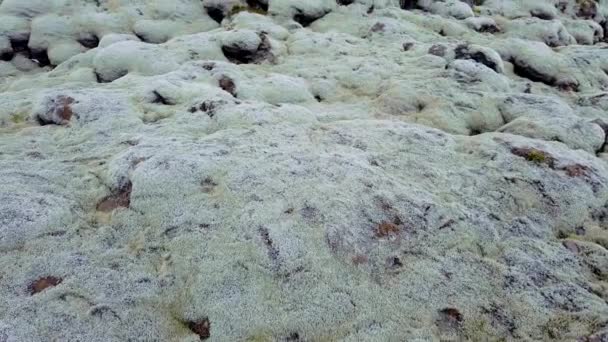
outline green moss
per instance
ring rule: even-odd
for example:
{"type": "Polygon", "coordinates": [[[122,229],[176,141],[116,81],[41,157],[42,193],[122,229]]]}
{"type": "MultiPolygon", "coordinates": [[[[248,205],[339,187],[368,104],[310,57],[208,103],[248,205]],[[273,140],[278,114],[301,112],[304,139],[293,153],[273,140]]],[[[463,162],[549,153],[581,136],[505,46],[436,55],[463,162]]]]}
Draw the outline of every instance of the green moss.
{"type": "MultiPolygon", "coordinates": [[[[548,340],[555,340],[557,339],[562,340],[571,338],[575,331],[577,331],[584,327],[583,323],[579,322],[575,316],[567,314],[559,314],[552,317],[546,322],[542,328],[542,332],[548,340]]],[[[583,332],[580,330],[579,334],[583,332]]]]}
{"type": "Polygon", "coordinates": [[[529,153],[526,157],[527,161],[535,162],[541,164],[546,162],[548,158],[547,159],[547,155],[543,152],[538,150],[533,150],[529,152],[529,153]]]}
{"type": "Polygon", "coordinates": [[[582,235],[574,234],[558,233],[558,238],[562,239],[566,239],[580,241],[588,242],[596,244],[604,248],[604,249],[608,249],[608,231],[598,226],[590,225],[586,227],[586,233],[582,235]]]}
{"type": "Polygon", "coordinates": [[[245,11],[262,15],[267,15],[267,11],[258,8],[254,8],[246,6],[240,5],[235,5],[231,10],[229,14],[229,16],[233,16],[241,12],[245,11]]]}
{"type": "Polygon", "coordinates": [[[258,333],[255,333],[251,336],[246,339],[247,342],[269,342],[273,341],[273,339],[272,335],[262,332],[258,333]]]}
{"type": "Polygon", "coordinates": [[[555,159],[547,152],[535,148],[521,147],[511,149],[511,152],[516,155],[524,158],[528,161],[538,164],[543,164],[547,165],[552,168],[554,167],[555,159]]]}
{"type": "Polygon", "coordinates": [[[10,121],[15,124],[17,124],[22,123],[26,121],[26,116],[22,114],[15,114],[10,117],[10,121]]]}
{"type": "Polygon", "coordinates": [[[593,6],[594,1],[592,0],[576,0],[576,3],[581,6],[593,6]]]}
{"type": "Polygon", "coordinates": [[[485,317],[481,315],[474,315],[468,318],[465,318],[462,331],[464,340],[469,341],[503,342],[508,340],[503,333],[495,330],[489,320],[485,317]]]}

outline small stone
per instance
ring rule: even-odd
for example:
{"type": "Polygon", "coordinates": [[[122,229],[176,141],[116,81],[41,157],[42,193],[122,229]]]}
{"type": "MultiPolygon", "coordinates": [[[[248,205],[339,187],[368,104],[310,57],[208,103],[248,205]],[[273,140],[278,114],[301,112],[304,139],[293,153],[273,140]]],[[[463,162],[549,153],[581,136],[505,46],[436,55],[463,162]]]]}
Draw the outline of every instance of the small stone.
{"type": "Polygon", "coordinates": [[[449,307],[443,309],[439,311],[439,317],[438,324],[444,328],[455,329],[459,329],[462,324],[464,319],[462,313],[456,308],[449,307]]]}
{"type": "Polygon", "coordinates": [[[97,206],[97,210],[103,212],[110,212],[116,209],[121,207],[128,208],[130,205],[130,198],[132,190],[132,184],[130,181],[127,185],[117,192],[103,199],[97,206]]]}
{"type": "Polygon", "coordinates": [[[375,236],[380,238],[385,237],[392,235],[397,235],[400,231],[400,230],[399,226],[394,223],[386,221],[381,222],[376,228],[375,236]]]}
{"type": "Polygon", "coordinates": [[[206,177],[201,183],[201,187],[203,192],[208,194],[213,192],[213,191],[218,184],[211,178],[210,177],[206,177]]]}
{"type": "Polygon", "coordinates": [[[571,164],[573,165],[568,165],[563,168],[567,175],[571,177],[578,177],[585,176],[589,173],[590,169],[586,166],[578,164],[571,164]]]}
{"type": "Polygon", "coordinates": [[[237,97],[236,90],[236,86],[234,82],[230,77],[226,76],[222,76],[218,82],[221,89],[231,94],[232,96],[237,97]]]}
{"type": "Polygon", "coordinates": [[[446,55],[447,51],[447,47],[443,45],[439,44],[435,44],[429,48],[428,53],[436,56],[443,57],[446,55]]]}
{"type": "Polygon", "coordinates": [[[318,12],[305,12],[299,9],[297,9],[297,13],[294,15],[293,20],[299,23],[304,27],[308,27],[309,26],[315,21],[325,16],[328,12],[324,11],[318,12]]]}
{"type": "Polygon", "coordinates": [[[51,124],[62,125],[67,125],[74,114],[71,106],[75,101],[73,97],[62,95],[57,95],[59,96],[47,98],[42,105],[42,109],[36,114],[36,118],[41,125],[47,125],[51,124]]]}
{"type": "Polygon", "coordinates": [[[354,265],[361,265],[366,263],[370,260],[369,259],[366,255],[361,254],[357,254],[353,256],[352,255],[351,260],[354,265]]]}
{"type": "Polygon", "coordinates": [[[209,319],[206,317],[200,320],[187,322],[188,328],[194,333],[199,336],[200,340],[202,341],[207,339],[211,336],[210,333],[210,323],[209,319]]]}
{"type": "Polygon", "coordinates": [[[570,251],[575,254],[578,254],[580,250],[578,246],[574,241],[570,240],[567,240],[562,242],[563,246],[570,251]]]}
{"type": "Polygon", "coordinates": [[[336,0],[337,4],[343,6],[347,6],[353,3],[355,1],[353,0],[336,0]]]}
{"type": "Polygon", "coordinates": [[[50,276],[45,276],[47,277],[40,278],[29,285],[29,291],[31,295],[33,295],[41,292],[48,288],[57,286],[58,285],[63,281],[63,279],[58,277],[50,276]]]}
{"type": "Polygon", "coordinates": [[[372,32],[380,32],[384,31],[385,27],[385,24],[379,22],[375,24],[374,24],[371,29],[372,32]]]}

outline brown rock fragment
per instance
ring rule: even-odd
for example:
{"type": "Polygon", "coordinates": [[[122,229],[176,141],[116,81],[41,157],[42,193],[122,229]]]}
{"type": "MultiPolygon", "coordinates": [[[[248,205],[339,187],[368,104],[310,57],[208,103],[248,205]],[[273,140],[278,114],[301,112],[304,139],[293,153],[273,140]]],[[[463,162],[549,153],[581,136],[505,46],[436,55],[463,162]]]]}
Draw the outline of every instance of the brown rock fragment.
{"type": "Polygon", "coordinates": [[[128,208],[130,205],[130,198],[132,190],[132,183],[130,182],[121,189],[115,193],[105,198],[97,204],[97,210],[103,212],[110,212],[120,207],[128,208]]]}
{"type": "Polygon", "coordinates": [[[60,284],[63,280],[64,279],[52,276],[47,276],[38,279],[30,284],[28,288],[29,291],[31,295],[34,295],[43,291],[48,288],[53,287],[54,287],[60,284]]]}
{"type": "Polygon", "coordinates": [[[211,335],[210,334],[210,323],[209,319],[206,317],[200,320],[187,322],[187,325],[190,330],[194,333],[198,335],[201,341],[208,339],[211,335]]]}

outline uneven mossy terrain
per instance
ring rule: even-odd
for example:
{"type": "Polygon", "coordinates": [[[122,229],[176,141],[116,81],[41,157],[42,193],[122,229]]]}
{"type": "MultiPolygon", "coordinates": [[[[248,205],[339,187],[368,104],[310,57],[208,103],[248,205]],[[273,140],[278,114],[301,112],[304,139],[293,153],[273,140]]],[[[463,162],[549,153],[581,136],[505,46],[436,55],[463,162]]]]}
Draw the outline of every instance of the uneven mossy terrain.
{"type": "Polygon", "coordinates": [[[0,0],[0,341],[46,341],[603,341],[608,338],[608,175],[606,139],[608,128],[608,2],[589,0],[442,0],[194,0],[172,1],[0,0]]]}

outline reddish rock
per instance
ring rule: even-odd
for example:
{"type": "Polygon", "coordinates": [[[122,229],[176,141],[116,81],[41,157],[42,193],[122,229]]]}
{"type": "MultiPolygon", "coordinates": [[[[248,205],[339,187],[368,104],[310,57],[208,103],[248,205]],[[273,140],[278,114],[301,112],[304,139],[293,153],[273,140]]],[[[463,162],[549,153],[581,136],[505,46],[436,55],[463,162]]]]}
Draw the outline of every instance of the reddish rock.
{"type": "Polygon", "coordinates": [[[48,288],[57,286],[58,285],[64,280],[61,278],[56,277],[52,276],[45,276],[47,277],[40,278],[30,284],[28,288],[31,295],[33,295],[41,292],[48,288]]]}
{"type": "Polygon", "coordinates": [[[198,335],[201,341],[208,339],[210,336],[210,323],[209,319],[205,317],[205,318],[202,319],[197,321],[191,321],[187,323],[189,329],[194,333],[198,335]]]}
{"type": "Polygon", "coordinates": [[[128,208],[130,205],[130,198],[132,190],[132,185],[130,181],[125,187],[119,191],[105,198],[97,204],[97,210],[103,212],[110,212],[120,207],[128,208]]]}
{"type": "Polygon", "coordinates": [[[392,235],[397,235],[400,231],[400,230],[399,226],[391,222],[386,221],[382,221],[376,228],[375,235],[378,237],[386,237],[392,235]]]}

